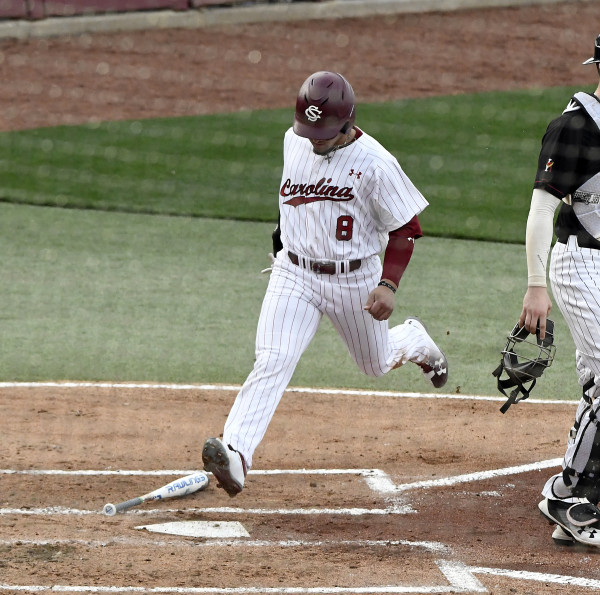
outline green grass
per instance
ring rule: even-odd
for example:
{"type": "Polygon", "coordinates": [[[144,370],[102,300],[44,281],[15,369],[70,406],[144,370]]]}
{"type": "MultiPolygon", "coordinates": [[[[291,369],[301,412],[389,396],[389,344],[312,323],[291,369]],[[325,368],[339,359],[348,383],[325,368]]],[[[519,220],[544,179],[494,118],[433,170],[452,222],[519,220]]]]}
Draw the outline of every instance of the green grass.
{"type": "MultiPolygon", "coordinates": [[[[280,179],[282,135],[292,119],[290,109],[202,117],[104,123],[91,126],[50,128],[0,134],[1,333],[0,381],[80,380],[242,383],[253,365],[255,327],[268,276],[258,273],[267,263],[280,179]]],[[[573,89],[560,88],[534,92],[481,94],[358,106],[358,124],[389,148],[432,205],[420,216],[426,236],[420,240],[399,292],[392,325],[411,315],[421,316],[451,359],[450,392],[498,395],[492,372],[520,311],[526,280],[524,230],[540,140],[548,121],[561,111],[573,89]]],[[[408,366],[377,380],[359,374],[329,322],[325,322],[298,366],[291,384],[424,392],[429,389],[416,366],[408,366]]],[[[561,316],[556,310],[557,359],[535,388],[535,397],[578,398],[573,343],[561,316]]]]}
{"type": "MultiPolygon", "coordinates": [[[[152,213],[273,222],[277,216],[277,189],[280,183],[282,135],[290,124],[293,112],[289,109],[209,116],[103,123],[86,126],[48,128],[0,134],[0,199],[8,202],[145,213],[152,213]]],[[[429,235],[508,242],[523,242],[524,225],[535,172],[540,139],[549,120],[561,112],[573,88],[554,88],[542,92],[531,91],[453,96],[358,106],[358,123],[396,155],[402,166],[432,204],[422,216],[422,225],[429,235]]]]}
{"type": "MultiPolygon", "coordinates": [[[[253,364],[254,332],[268,277],[258,272],[268,264],[271,224],[263,223],[84,211],[1,204],[0,209],[0,236],[2,240],[2,352],[0,358],[0,379],[13,381],[66,380],[147,381],[195,383],[242,383],[253,364]]],[[[497,394],[492,371],[499,362],[506,335],[519,317],[525,274],[524,247],[441,238],[419,239],[413,260],[402,282],[391,323],[398,324],[408,315],[420,315],[448,354],[452,367],[447,391],[468,394],[497,394]]],[[[371,379],[358,372],[330,323],[326,320],[302,359],[291,385],[421,391],[429,390],[417,366],[409,365],[380,379],[371,379]]],[[[576,396],[573,345],[562,319],[557,318],[557,360],[536,386],[536,396],[563,398],[576,396]]]]}

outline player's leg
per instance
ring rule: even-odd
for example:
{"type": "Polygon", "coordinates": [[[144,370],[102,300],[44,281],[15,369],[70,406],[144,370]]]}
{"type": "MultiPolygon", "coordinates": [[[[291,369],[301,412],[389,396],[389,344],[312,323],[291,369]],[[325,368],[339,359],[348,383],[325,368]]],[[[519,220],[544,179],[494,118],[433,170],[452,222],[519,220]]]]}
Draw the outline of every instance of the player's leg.
{"type": "Polygon", "coordinates": [[[381,274],[379,258],[373,262],[367,261],[356,275],[333,277],[330,282],[325,284],[323,308],[347,346],[350,354],[361,371],[370,376],[380,376],[409,361],[419,365],[428,380],[435,386],[443,386],[447,378],[447,362],[443,354],[428,334],[422,323],[414,318],[408,319],[402,324],[390,329],[387,321],[377,321],[367,312],[363,308],[370,292],[376,286],[381,274]]]}
{"type": "Polygon", "coordinates": [[[575,421],[569,434],[567,448],[563,463],[563,471],[550,478],[544,487],[543,495],[549,498],[561,499],[576,498],[587,498],[596,504],[600,499],[600,397],[600,387],[592,381],[585,386],[576,414],[575,421]]]}
{"type": "Polygon", "coordinates": [[[275,266],[263,302],[257,328],[254,367],[237,396],[225,424],[223,441],[242,453],[248,467],[251,467],[253,453],[262,439],[300,358],[317,331],[322,314],[308,297],[311,293],[302,282],[301,278],[282,267],[275,266]]]}
{"type": "Polygon", "coordinates": [[[573,239],[566,245],[557,242],[552,252],[550,276],[554,298],[570,330],[577,349],[576,359],[579,382],[584,389],[569,436],[562,470],[547,481],[542,492],[546,500],[540,503],[542,514],[571,533],[574,539],[590,545],[600,546],[600,519],[594,520],[599,511],[595,507],[583,510],[583,514],[592,522],[586,529],[573,525],[568,515],[574,502],[582,498],[589,500],[594,506],[600,498],[600,340],[600,315],[597,308],[600,303],[600,255],[591,250],[578,248],[573,239]]]}
{"type": "Polygon", "coordinates": [[[231,497],[242,491],[246,475],[252,464],[253,453],[262,439],[300,358],[318,328],[322,315],[308,297],[313,294],[300,279],[279,263],[274,264],[261,310],[257,327],[254,367],[237,396],[226,421],[222,440],[210,437],[204,444],[202,455],[205,470],[213,473],[218,483],[231,497]]]}
{"type": "Polygon", "coordinates": [[[368,265],[363,264],[360,271],[355,274],[341,275],[325,279],[323,285],[323,309],[347,347],[352,358],[358,367],[364,374],[375,377],[384,375],[390,369],[387,360],[389,347],[388,342],[388,322],[378,322],[367,312],[363,309],[371,289],[376,286],[378,276],[377,267],[381,262],[374,264],[375,272],[369,274],[368,279],[363,278],[368,269],[368,265]]]}
{"type": "MultiPolygon", "coordinates": [[[[595,375],[600,376],[600,251],[578,247],[572,235],[568,244],[556,243],[552,251],[550,266],[550,278],[554,299],[569,328],[578,352],[587,358],[586,366],[595,375]]],[[[580,377],[580,384],[583,386],[587,380],[580,377]]]]}
{"type": "Polygon", "coordinates": [[[600,548],[600,509],[597,505],[600,498],[600,387],[592,377],[586,384],[577,410],[575,422],[569,435],[567,449],[563,462],[563,470],[550,478],[544,486],[542,493],[545,498],[539,505],[540,511],[551,523],[555,523],[562,531],[555,529],[553,536],[555,543],[568,544],[569,535],[573,540],[600,548]]]}
{"type": "Polygon", "coordinates": [[[583,389],[583,394],[576,413],[575,421],[570,433],[564,463],[565,471],[549,480],[544,490],[545,497],[565,498],[570,495],[595,499],[595,504],[600,497],[600,404],[600,256],[596,250],[578,248],[573,238],[567,245],[558,242],[552,252],[550,275],[554,298],[571,332],[576,348],[576,362],[579,382],[583,389]]]}

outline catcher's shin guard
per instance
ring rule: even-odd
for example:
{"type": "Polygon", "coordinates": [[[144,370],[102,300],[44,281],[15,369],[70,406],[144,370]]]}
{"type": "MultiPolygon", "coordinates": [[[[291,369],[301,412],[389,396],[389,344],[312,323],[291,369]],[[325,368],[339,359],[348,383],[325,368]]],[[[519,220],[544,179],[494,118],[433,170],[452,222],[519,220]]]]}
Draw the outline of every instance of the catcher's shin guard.
{"type": "Polygon", "coordinates": [[[573,427],[572,432],[574,439],[568,450],[565,459],[566,464],[562,476],[563,481],[574,497],[585,498],[596,505],[600,499],[600,399],[591,400],[588,394],[593,392],[594,384],[593,379],[583,387],[584,399],[587,405],[573,427]]]}

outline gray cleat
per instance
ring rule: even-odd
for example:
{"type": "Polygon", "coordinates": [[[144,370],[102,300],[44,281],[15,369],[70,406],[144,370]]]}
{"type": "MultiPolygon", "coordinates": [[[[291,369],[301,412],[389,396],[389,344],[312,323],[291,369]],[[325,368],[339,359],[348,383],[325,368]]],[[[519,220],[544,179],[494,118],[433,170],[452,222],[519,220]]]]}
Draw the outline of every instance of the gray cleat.
{"type": "Polygon", "coordinates": [[[224,444],[219,438],[208,438],[205,443],[202,452],[202,458],[205,470],[212,473],[217,480],[218,487],[222,487],[229,495],[230,497],[234,497],[242,491],[247,471],[245,462],[241,454],[236,451],[230,446],[224,444]]]}
{"type": "Polygon", "coordinates": [[[555,524],[562,528],[564,532],[575,540],[586,545],[600,547],[600,508],[587,502],[583,503],[576,503],[557,500],[545,499],[539,503],[538,507],[541,513],[551,524],[555,524]]]}

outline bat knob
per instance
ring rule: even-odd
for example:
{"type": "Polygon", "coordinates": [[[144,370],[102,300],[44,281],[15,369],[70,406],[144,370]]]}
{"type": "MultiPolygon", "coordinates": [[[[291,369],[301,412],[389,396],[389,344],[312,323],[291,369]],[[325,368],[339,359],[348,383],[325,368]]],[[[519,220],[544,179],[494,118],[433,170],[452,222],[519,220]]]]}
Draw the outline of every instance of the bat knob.
{"type": "Polygon", "coordinates": [[[103,509],[103,513],[108,516],[112,516],[116,515],[116,509],[115,505],[111,503],[108,503],[104,505],[103,509]]]}

